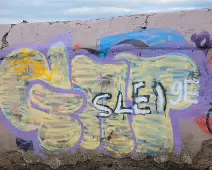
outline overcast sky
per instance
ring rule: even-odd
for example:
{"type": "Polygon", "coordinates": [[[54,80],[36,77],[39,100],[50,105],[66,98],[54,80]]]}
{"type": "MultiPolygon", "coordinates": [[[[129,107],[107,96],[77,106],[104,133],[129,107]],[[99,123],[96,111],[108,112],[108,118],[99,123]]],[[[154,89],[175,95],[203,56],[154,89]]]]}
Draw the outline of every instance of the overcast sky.
{"type": "Polygon", "coordinates": [[[212,8],[212,0],[0,0],[0,24],[15,23],[19,23],[26,19],[29,22],[57,21],[63,21],[91,19],[110,17],[117,16],[137,14],[146,13],[150,13],[165,12],[183,10],[205,8],[212,8]]]}

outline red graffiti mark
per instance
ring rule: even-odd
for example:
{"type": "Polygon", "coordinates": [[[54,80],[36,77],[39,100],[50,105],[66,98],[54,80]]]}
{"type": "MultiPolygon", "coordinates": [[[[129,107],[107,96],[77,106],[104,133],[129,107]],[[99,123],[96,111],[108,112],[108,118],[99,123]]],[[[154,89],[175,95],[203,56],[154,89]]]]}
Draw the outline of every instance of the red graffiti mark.
{"type": "MultiPolygon", "coordinates": [[[[206,124],[206,118],[207,114],[206,114],[201,117],[194,119],[194,122],[199,126],[201,130],[208,134],[211,134],[212,135],[209,131],[206,124]]],[[[212,127],[212,118],[208,119],[210,120],[209,123],[210,127],[212,127]]]]}
{"type": "Polygon", "coordinates": [[[80,44],[76,44],[74,47],[75,50],[77,50],[81,49],[81,45],[80,44]]]}
{"type": "Polygon", "coordinates": [[[208,61],[210,66],[212,66],[212,56],[208,56],[208,61]]]}

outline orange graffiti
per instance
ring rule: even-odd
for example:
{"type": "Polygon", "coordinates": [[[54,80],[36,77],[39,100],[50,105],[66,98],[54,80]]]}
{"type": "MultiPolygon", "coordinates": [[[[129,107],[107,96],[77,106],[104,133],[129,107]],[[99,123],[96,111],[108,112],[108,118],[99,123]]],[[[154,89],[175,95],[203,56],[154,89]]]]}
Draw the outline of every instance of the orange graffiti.
{"type": "MultiPolygon", "coordinates": [[[[38,78],[43,76],[47,78],[50,81],[52,78],[52,76],[55,71],[55,67],[54,66],[52,70],[49,75],[48,72],[48,68],[45,64],[44,62],[40,62],[32,59],[29,55],[29,54],[33,54],[36,52],[34,51],[27,52],[27,49],[25,48],[22,49],[22,54],[18,54],[18,60],[12,60],[10,63],[13,67],[15,71],[18,76],[22,76],[22,80],[24,80],[32,78],[38,78]],[[30,71],[33,73],[33,77],[32,75],[28,76],[26,76],[23,74],[28,72],[30,71]],[[32,67],[32,68],[30,67],[31,65],[32,67]]],[[[10,70],[7,71],[10,72],[10,70]]]]}
{"type": "Polygon", "coordinates": [[[212,56],[208,56],[208,61],[210,66],[212,66],[212,56]]]}
{"type": "Polygon", "coordinates": [[[81,45],[80,44],[76,44],[74,48],[76,50],[77,50],[81,49],[81,45]]]}
{"type": "MultiPolygon", "coordinates": [[[[206,114],[201,117],[194,119],[194,122],[199,126],[201,130],[207,134],[211,134],[208,129],[206,123],[206,118],[207,114],[206,114]]],[[[212,120],[210,117],[210,125],[212,128],[212,120]]]]}

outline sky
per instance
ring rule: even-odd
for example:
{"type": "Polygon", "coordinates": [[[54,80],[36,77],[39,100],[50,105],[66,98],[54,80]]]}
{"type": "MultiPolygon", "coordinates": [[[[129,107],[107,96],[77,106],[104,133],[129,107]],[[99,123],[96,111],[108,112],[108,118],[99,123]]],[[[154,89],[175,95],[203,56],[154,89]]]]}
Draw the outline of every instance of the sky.
{"type": "Polygon", "coordinates": [[[121,16],[138,14],[155,13],[186,10],[205,8],[212,8],[212,0],[0,0],[0,24],[12,24],[19,23],[25,20],[29,22],[44,22],[61,21],[82,20],[102,18],[107,18],[117,16],[121,16]]]}

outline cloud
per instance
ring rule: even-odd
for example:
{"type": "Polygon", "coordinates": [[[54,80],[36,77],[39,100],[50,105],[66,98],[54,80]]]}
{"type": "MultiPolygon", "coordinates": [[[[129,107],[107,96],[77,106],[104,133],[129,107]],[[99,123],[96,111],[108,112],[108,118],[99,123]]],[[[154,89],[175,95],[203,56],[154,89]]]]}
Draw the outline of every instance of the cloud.
{"type": "Polygon", "coordinates": [[[129,14],[135,12],[137,12],[132,9],[125,8],[113,7],[101,7],[97,8],[87,7],[80,7],[76,8],[71,8],[65,11],[64,10],[64,15],[65,14],[71,17],[76,17],[89,16],[94,17],[92,16],[105,15],[111,15],[109,14],[117,15],[124,14],[122,15],[129,14]]]}
{"type": "Polygon", "coordinates": [[[91,19],[116,16],[137,14],[144,13],[149,13],[166,12],[171,11],[192,9],[201,8],[212,8],[212,0],[149,0],[74,0],[31,0],[33,1],[25,0],[5,0],[7,1],[0,0],[0,24],[11,23],[19,23],[23,21],[21,20],[26,20],[30,22],[51,21],[87,19],[91,19]]]}

